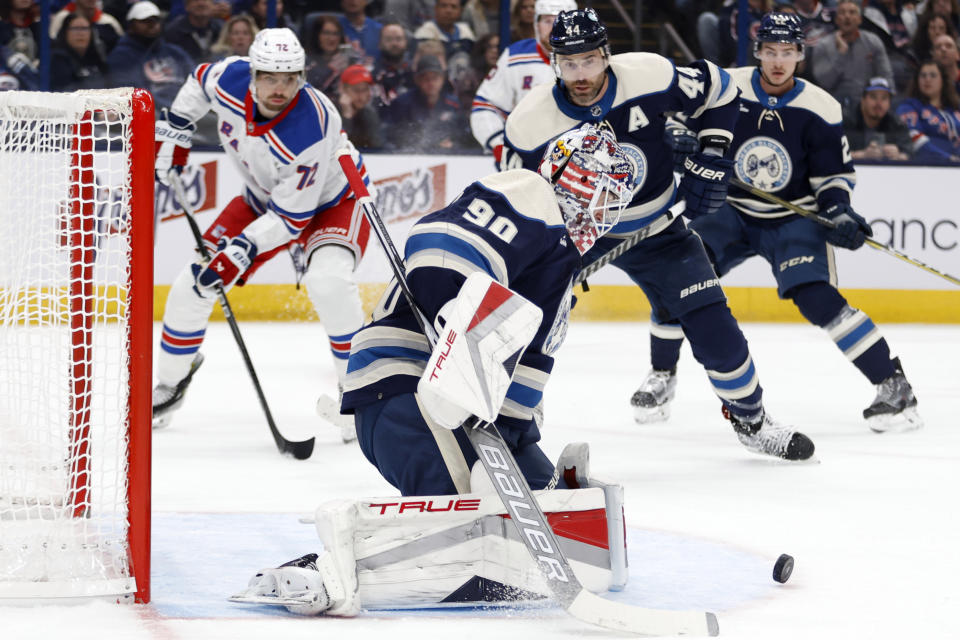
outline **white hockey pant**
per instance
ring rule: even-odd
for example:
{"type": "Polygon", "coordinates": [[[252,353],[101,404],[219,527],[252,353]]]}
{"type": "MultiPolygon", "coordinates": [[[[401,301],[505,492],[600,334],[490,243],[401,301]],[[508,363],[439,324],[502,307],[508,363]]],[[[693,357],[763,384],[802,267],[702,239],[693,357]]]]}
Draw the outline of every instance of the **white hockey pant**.
{"type": "Polygon", "coordinates": [[[353,252],[343,246],[330,244],[317,248],[310,256],[308,268],[302,280],[312,304],[327,334],[331,340],[331,350],[338,379],[342,383],[346,374],[347,360],[343,357],[338,357],[332,346],[346,336],[351,337],[363,324],[364,316],[354,272],[356,265],[356,260],[353,252]]]}
{"type": "MultiPolygon", "coordinates": [[[[549,588],[496,494],[475,494],[373,499],[324,503],[316,511],[316,528],[323,543],[336,562],[344,585],[356,584],[357,598],[337,603],[348,614],[362,608],[407,608],[466,605],[495,600],[505,586],[508,600],[549,597],[549,588]]],[[[622,487],[598,482],[589,489],[542,491],[534,492],[544,512],[565,514],[552,525],[561,547],[582,585],[593,592],[622,589],[627,579],[626,553],[622,509],[622,487]]],[[[329,613],[345,615],[333,609],[329,613]]]]}

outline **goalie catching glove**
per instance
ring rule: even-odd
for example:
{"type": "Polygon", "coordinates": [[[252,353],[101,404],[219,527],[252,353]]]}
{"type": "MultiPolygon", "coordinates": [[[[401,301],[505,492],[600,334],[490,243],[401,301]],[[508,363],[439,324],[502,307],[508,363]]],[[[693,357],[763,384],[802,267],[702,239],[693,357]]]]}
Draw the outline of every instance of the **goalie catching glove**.
{"type": "Polygon", "coordinates": [[[471,414],[492,423],[498,415],[510,385],[515,367],[541,324],[542,312],[537,306],[495,281],[486,273],[474,272],[466,281],[455,299],[447,303],[441,311],[445,323],[418,385],[418,393],[424,409],[435,422],[448,429],[457,429],[471,414]]]}
{"type": "Polygon", "coordinates": [[[257,254],[257,247],[242,234],[228,241],[225,237],[218,243],[218,251],[206,266],[199,269],[196,274],[196,292],[203,296],[206,292],[214,289],[218,286],[229,289],[251,265],[257,254]]]}
{"type": "Polygon", "coordinates": [[[162,116],[156,123],[155,134],[156,153],[155,172],[156,178],[164,185],[170,186],[169,174],[171,170],[180,175],[187,162],[192,143],[192,137],[196,127],[192,122],[165,109],[162,116]]]}

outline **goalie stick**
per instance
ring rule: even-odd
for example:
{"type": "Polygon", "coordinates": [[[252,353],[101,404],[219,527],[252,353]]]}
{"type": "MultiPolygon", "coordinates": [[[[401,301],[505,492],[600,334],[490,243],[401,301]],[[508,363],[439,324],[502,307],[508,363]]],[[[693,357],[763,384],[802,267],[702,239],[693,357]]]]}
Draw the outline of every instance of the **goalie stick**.
{"type": "MultiPolygon", "coordinates": [[[[569,614],[583,621],[614,630],[646,635],[718,635],[718,625],[715,615],[708,612],[661,610],[643,608],[606,600],[586,590],[576,577],[540,507],[495,424],[482,421],[473,415],[462,426],[518,532],[521,540],[537,563],[543,577],[554,597],[569,614]]],[[[342,148],[338,155],[338,160],[348,181],[386,254],[397,282],[431,345],[436,343],[437,335],[417,304],[406,282],[404,265],[373,202],[348,150],[342,148]]]]}
{"type": "MultiPolygon", "coordinates": [[[[654,225],[650,224],[640,229],[622,240],[619,244],[596,260],[585,267],[579,272],[573,281],[573,285],[583,284],[585,292],[587,290],[586,279],[636,245],[651,235],[654,225]]],[[[670,223],[686,210],[686,200],[680,200],[673,204],[664,215],[666,223],[670,223]]]]}
{"type": "MultiPolygon", "coordinates": [[[[815,213],[753,186],[732,176],[729,183],[771,203],[776,204],[828,228],[832,229],[836,227],[834,222],[815,213]]],[[[867,237],[864,242],[872,248],[883,252],[945,279],[954,284],[960,285],[960,279],[940,271],[889,246],[880,243],[867,237]]]]}
{"type": "MultiPolygon", "coordinates": [[[[260,383],[231,307],[222,286],[216,284],[214,288],[221,308],[233,335],[252,381],[272,435],[277,447],[281,453],[288,454],[299,460],[308,459],[313,452],[315,437],[302,441],[292,441],[285,438],[279,431],[275,423],[260,383]]],[[[192,208],[186,195],[185,189],[178,173],[170,170],[169,179],[190,227],[198,249],[204,261],[209,262],[211,255],[204,242],[192,208]]]]}

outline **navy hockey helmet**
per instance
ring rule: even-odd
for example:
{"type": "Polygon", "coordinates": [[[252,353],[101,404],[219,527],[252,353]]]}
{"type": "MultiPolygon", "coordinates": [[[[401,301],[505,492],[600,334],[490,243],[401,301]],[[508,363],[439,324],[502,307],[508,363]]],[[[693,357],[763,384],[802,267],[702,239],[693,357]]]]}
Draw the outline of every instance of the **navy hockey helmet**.
{"type": "Polygon", "coordinates": [[[757,58],[763,43],[783,43],[796,45],[802,58],[804,52],[805,36],[802,26],[802,22],[798,15],[788,13],[770,12],[763,16],[755,37],[754,48],[754,54],[757,58]]]}
{"type": "Polygon", "coordinates": [[[549,42],[554,54],[569,55],[582,53],[600,48],[609,56],[609,48],[607,30],[592,7],[583,10],[565,11],[557,16],[550,34],[549,42]]]}

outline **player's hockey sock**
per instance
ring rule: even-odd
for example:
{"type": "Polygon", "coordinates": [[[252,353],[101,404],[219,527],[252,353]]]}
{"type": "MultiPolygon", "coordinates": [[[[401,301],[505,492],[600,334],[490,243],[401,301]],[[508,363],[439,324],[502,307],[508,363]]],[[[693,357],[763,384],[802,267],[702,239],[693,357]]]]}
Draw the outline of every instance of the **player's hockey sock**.
{"type": "Polygon", "coordinates": [[[651,316],[650,345],[651,367],[656,370],[673,370],[677,364],[684,337],[683,328],[675,321],[659,322],[651,316]]]}
{"type": "Polygon", "coordinates": [[[835,288],[826,282],[817,282],[799,286],[789,294],[801,312],[808,320],[824,329],[848,359],[875,385],[894,374],[894,365],[891,359],[888,345],[871,319],[863,311],[853,308],[835,288]]]}
{"type": "Polygon", "coordinates": [[[690,341],[695,358],[704,366],[715,392],[729,411],[735,415],[747,418],[759,415],[762,410],[762,389],[745,339],[736,322],[725,303],[717,302],[685,314],[680,320],[685,334],[690,341]]]}

